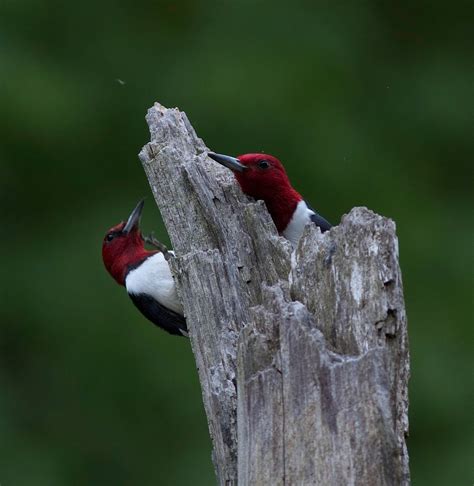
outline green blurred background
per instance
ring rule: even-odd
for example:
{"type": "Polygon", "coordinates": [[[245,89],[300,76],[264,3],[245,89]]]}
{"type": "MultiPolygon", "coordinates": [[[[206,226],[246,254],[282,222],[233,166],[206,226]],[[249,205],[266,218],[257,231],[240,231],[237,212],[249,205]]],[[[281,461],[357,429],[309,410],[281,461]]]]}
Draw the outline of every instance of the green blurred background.
{"type": "Polygon", "coordinates": [[[412,364],[409,453],[414,486],[472,484],[471,392],[472,296],[472,217],[470,169],[473,151],[473,69],[471,44],[472,2],[341,2],[159,1],[45,2],[4,0],[0,6],[0,183],[2,215],[2,294],[0,337],[0,483],[4,486],[116,485],[212,485],[215,480],[210,456],[211,448],[194,362],[188,341],[163,334],[144,319],[103,269],[100,252],[104,231],[126,217],[140,197],[149,196],[142,225],[164,241],[168,239],[136,154],[149,138],[143,115],[155,100],[185,110],[198,133],[213,150],[233,154],[264,150],[282,158],[297,189],[334,224],[355,205],[365,205],[397,222],[410,332],[412,364]]]}

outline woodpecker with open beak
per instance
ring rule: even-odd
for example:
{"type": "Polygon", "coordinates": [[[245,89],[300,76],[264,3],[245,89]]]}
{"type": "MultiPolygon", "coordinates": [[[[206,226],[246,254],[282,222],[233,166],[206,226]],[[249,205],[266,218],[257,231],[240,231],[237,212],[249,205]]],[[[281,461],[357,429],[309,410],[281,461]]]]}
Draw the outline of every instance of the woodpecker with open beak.
{"type": "Polygon", "coordinates": [[[222,165],[232,170],[243,192],[256,199],[260,199],[264,201],[279,233],[291,242],[295,248],[306,224],[310,221],[314,223],[324,232],[331,228],[331,224],[308,205],[303,198],[292,186],[282,164],[276,157],[261,153],[254,153],[246,154],[235,157],[209,152],[208,156],[222,165]]]}
{"type": "Polygon", "coordinates": [[[102,255],[104,264],[107,270],[117,283],[126,287],[127,293],[135,305],[145,317],[159,327],[172,334],[176,335],[187,336],[187,328],[181,304],[178,298],[173,277],[163,251],[150,251],[145,248],[145,241],[140,230],[140,219],[144,204],[143,200],[137,204],[126,222],[122,222],[111,228],[105,236],[102,247],[102,255]]]}

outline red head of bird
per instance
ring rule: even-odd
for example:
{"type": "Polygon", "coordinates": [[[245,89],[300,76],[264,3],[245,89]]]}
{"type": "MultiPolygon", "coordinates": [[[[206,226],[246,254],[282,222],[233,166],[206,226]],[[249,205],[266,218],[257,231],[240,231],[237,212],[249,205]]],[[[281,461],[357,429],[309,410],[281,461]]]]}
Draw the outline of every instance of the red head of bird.
{"type": "Polygon", "coordinates": [[[214,153],[208,153],[211,158],[232,170],[243,192],[256,199],[264,200],[279,232],[283,231],[287,226],[298,204],[303,198],[292,186],[281,161],[272,155],[261,153],[252,153],[241,155],[236,158],[214,153]]]}
{"type": "Polygon", "coordinates": [[[331,226],[325,219],[318,214],[305,202],[300,194],[292,187],[283,165],[276,157],[262,153],[251,153],[233,157],[212,152],[208,154],[210,158],[232,170],[243,192],[256,199],[263,199],[278,231],[295,246],[299,239],[307,222],[312,221],[324,231],[328,230],[331,226]]]}
{"type": "Polygon", "coordinates": [[[123,221],[109,229],[104,238],[102,248],[102,255],[104,264],[107,270],[110,274],[120,285],[124,285],[126,275],[130,268],[137,265],[153,253],[147,250],[144,245],[144,241],[140,229],[140,219],[144,204],[143,200],[137,204],[126,222],[123,221]]]}

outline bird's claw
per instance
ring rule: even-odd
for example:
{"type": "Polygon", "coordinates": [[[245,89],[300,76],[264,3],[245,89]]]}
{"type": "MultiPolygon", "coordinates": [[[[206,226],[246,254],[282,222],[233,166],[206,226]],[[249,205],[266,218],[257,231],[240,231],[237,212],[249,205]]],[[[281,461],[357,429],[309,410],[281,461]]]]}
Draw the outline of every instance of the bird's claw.
{"type": "Polygon", "coordinates": [[[167,247],[161,242],[157,239],[155,237],[154,233],[152,232],[148,235],[144,236],[144,241],[151,246],[155,247],[157,249],[162,252],[166,260],[168,260],[173,257],[172,253],[169,252],[167,247]]]}

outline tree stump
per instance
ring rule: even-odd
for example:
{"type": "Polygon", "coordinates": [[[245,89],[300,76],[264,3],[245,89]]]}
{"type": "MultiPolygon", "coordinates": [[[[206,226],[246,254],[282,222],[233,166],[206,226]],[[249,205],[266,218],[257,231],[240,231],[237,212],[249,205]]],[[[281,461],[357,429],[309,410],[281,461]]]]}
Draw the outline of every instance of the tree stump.
{"type": "Polygon", "coordinates": [[[409,356],[406,318],[394,222],[362,207],[354,208],[338,225],[323,235],[315,225],[308,225],[295,251],[280,237],[262,201],[253,201],[242,193],[230,172],[208,158],[206,146],[197,135],[183,112],[156,104],[146,114],[152,140],[141,151],[140,158],[177,256],[170,262],[188,324],[213,445],[213,460],[220,485],[409,485],[408,457],[405,440],[408,429],[408,398],[409,356]]]}

